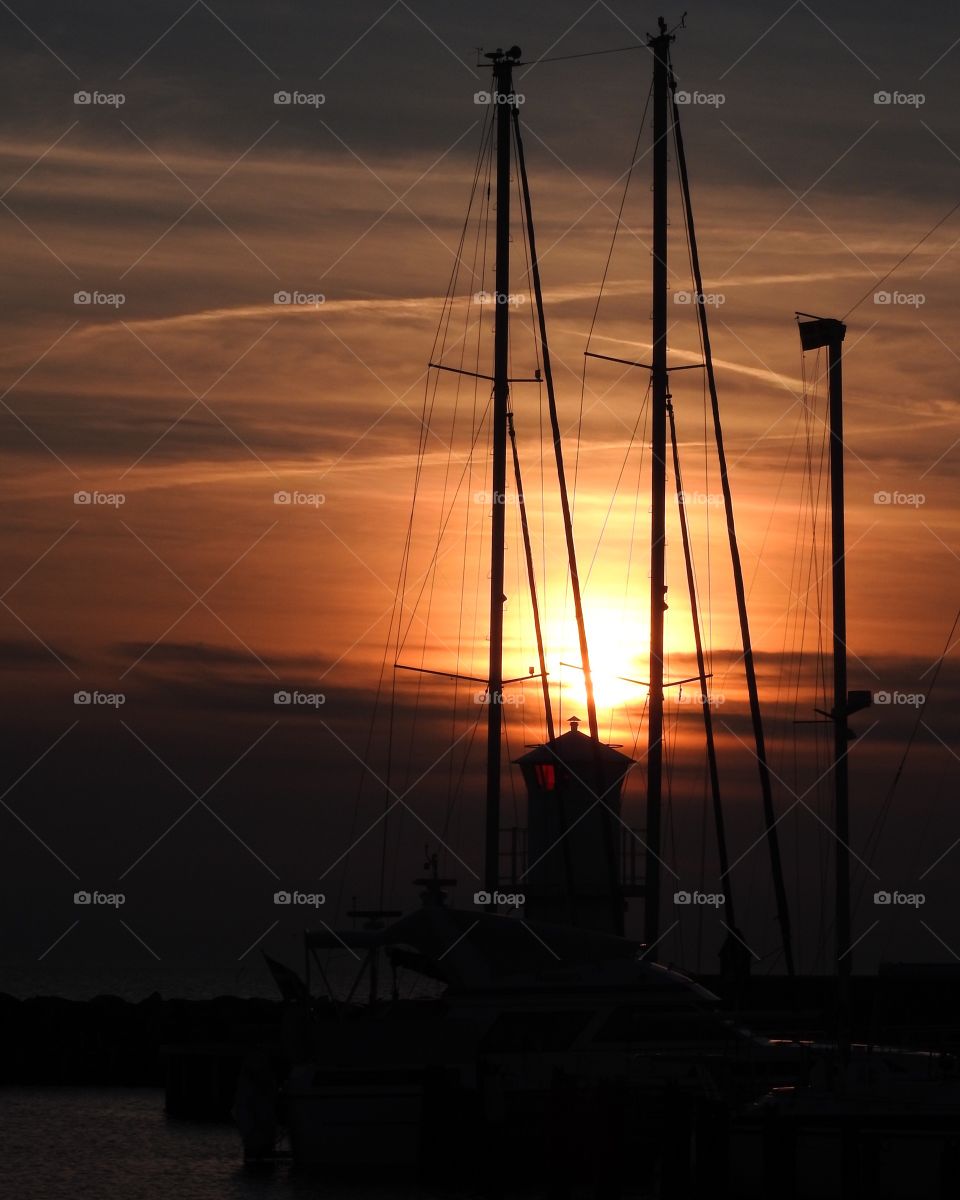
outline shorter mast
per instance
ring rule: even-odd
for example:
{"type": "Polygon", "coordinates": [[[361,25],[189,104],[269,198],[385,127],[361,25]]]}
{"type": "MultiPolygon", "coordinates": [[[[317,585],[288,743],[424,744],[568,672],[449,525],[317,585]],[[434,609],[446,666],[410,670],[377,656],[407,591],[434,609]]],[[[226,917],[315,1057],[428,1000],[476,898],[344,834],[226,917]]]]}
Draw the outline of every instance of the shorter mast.
{"type": "Polygon", "coordinates": [[[832,533],[832,599],[834,696],[833,700],[836,858],[836,945],[838,973],[842,982],[842,1023],[849,1019],[849,979],[852,972],[850,894],[848,747],[849,735],[846,718],[847,694],[844,481],[842,374],[842,343],[846,330],[846,326],[837,321],[828,345],[829,378],[831,515],[832,533]]]}
{"type": "Polygon", "coordinates": [[[834,789],[835,879],[835,948],[838,989],[838,1039],[842,1055],[848,1053],[852,1018],[851,995],[852,955],[850,901],[850,845],[848,755],[851,732],[846,721],[851,714],[870,705],[870,693],[848,692],[847,668],[844,499],[844,464],[842,366],[842,345],[847,327],[837,319],[810,318],[809,314],[798,313],[800,335],[803,351],[827,348],[829,408],[832,587],[833,709],[826,715],[834,725],[834,789]]]}

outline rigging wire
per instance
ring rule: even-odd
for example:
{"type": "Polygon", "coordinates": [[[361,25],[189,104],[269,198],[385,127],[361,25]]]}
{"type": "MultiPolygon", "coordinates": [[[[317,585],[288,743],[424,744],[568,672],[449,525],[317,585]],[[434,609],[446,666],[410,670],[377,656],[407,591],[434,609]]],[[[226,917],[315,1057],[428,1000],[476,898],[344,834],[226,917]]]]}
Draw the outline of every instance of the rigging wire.
{"type": "Polygon", "coordinates": [[[636,436],[642,420],[645,422],[648,400],[652,382],[648,380],[647,388],[628,441],[627,445],[600,528],[589,565],[584,578],[584,591],[589,585],[590,579],[599,554],[612,511],[620,488],[630,455],[636,442],[636,436]]]}
{"type": "MultiPolygon", "coordinates": [[[[445,515],[463,376],[458,374],[455,387],[439,511],[435,553],[422,579],[422,585],[405,631],[397,640],[395,662],[399,659],[415,620],[422,622],[424,634],[419,654],[421,668],[426,660],[426,634],[429,629],[435,593],[440,552],[446,527],[452,519],[464,479],[469,470],[473,446],[445,515]],[[420,616],[420,603],[425,591],[427,596],[426,615],[420,616]]],[[[444,347],[450,336],[461,265],[466,266],[462,250],[478,193],[479,166],[475,173],[459,245],[445,299],[445,309],[441,316],[429,362],[435,361],[434,354],[439,346],[444,347]]],[[[406,782],[409,784],[424,685],[424,675],[418,674],[414,690],[411,726],[406,735],[406,782]]],[[[489,188],[493,140],[493,117],[490,113],[482,131],[479,157],[486,167],[486,177],[489,188]]],[[[464,307],[464,331],[452,345],[459,346],[459,365],[463,369],[473,298],[464,307]]],[[[434,375],[428,421],[421,440],[424,444],[431,429],[439,388],[440,372],[434,375]]],[[[480,221],[474,245],[473,263],[467,268],[473,279],[477,280],[476,261],[480,221]]],[[[395,822],[394,835],[399,845],[405,812],[402,808],[395,822]]],[[[400,860],[400,855],[393,855],[393,885],[395,890],[400,860]]],[[[396,680],[390,698],[394,709],[396,704],[396,680]]],[[[415,486],[411,514],[415,509],[419,487],[415,486]]],[[[456,700],[459,684],[455,681],[453,710],[456,714],[456,700]]],[[[385,856],[387,823],[384,819],[383,852],[385,856]]],[[[417,483],[421,480],[426,460],[423,456],[417,483]]],[[[478,380],[473,380],[475,411],[478,380]]],[[[391,742],[394,717],[391,711],[391,742]]],[[[455,728],[451,743],[455,742],[455,728]]]]}
{"type": "Polygon", "coordinates": [[[646,43],[634,43],[629,45],[574,54],[544,57],[519,64],[519,65],[532,68],[534,66],[549,63],[601,56],[641,49],[650,49],[646,43]]]}
{"type": "MultiPolygon", "coordinates": [[[[349,840],[351,844],[356,831],[364,786],[370,773],[368,764],[381,705],[393,638],[394,623],[400,620],[410,563],[409,558],[412,540],[416,494],[426,445],[430,391],[430,377],[427,371],[421,412],[414,478],[414,498],[407,521],[387,635],[384,644],[363,758],[364,764],[353,799],[349,840]]],[[[388,811],[390,804],[390,766],[393,737],[395,679],[391,671],[389,718],[388,722],[386,787],[384,791],[384,810],[388,811]]],[[[444,311],[449,302],[468,226],[470,212],[469,207],[461,229],[457,251],[441,312],[441,325],[444,311]]],[[[485,133],[482,129],[471,187],[471,203],[483,161],[485,133]]],[[[349,854],[344,857],[344,866],[338,886],[335,912],[338,917],[342,906],[349,854]]],[[[378,890],[379,906],[383,908],[384,894],[383,864],[386,857],[386,843],[384,839],[381,857],[381,870],[378,890]]],[[[439,325],[434,340],[434,350],[441,332],[439,325]]],[[[492,116],[486,119],[492,124],[492,116]]]]}
{"type": "Polygon", "coordinates": [[[886,273],[879,277],[872,285],[851,307],[840,319],[845,322],[850,315],[866,300],[872,295],[879,286],[883,283],[911,257],[920,246],[956,212],[960,209],[960,200],[958,200],[943,217],[938,220],[886,273]]]}
{"type": "MultiPolygon", "coordinates": [[[[865,855],[868,865],[872,865],[875,858],[883,828],[888,817],[911,751],[918,735],[923,719],[939,677],[942,667],[953,644],[957,629],[960,625],[960,608],[958,608],[940,655],[936,662],[929,687],[919,708],[909,737],[891,783],[867,840],[865,855]]],[[[866,881],[862,879],[853,910],[860,906],[866,881]]]]}
{"type": "MultiPolygon", "coordinates": [[[[644,130],[653,89],[652,80],[644,106],[629,166],[626,175],[608,252],[586,341],[586,351],[590,348],[617,239],[622,224],[623,214],[634,170],[639,161],[638,155],[640,143],[644,130]]],[[[581,386],[573,471],[572,506],[574,512],[576,505],[581,437],[588,360],[585,354],[583,361],[581,376],[581,386]]]]}
{"type": "MultiPolygon", "coordinates": [[[[643,156],[638,156],[653,90],[652,80],[647,94],[623,187],[586,341],[586,351],[590,349],[617,240],[623,221],[623,215],[634,169],[643,156]]],[[[571,513],[575,512],[577,499],[588,359],[584,353],[580,377],[580,390],[576,430],[571,499],[571,513]]],[[[588,585],[616,496],[615,490],[601,527],[584,583],[584,591],[588,585]]],[[[618,488],[632,446],[636,437],[637,427],[635,423],[617,481],[618,488]]],[[[651,384],[649,379],[637,422],[645,412],[651,384]]],[[[613,726],[614,713],[611,705],[609,716],[611,735],[613,726]]],[[[569,580],[564,598],[565,608],[568,603],[569,580]]],[[[628,555],[627,573],[629,579],[630,559],[628,555]]],[[[643,442],[641,448],[641,470],[643,459],[643,442]]],[[[630,371],[621,373],[620,379],[624,378],[630,371]]],[[[631,533],[631,550],[635,522],[631,533]]],[[[646,422],[644,417],[644,435],[645,439],[646,422]]]]}
{"type": "MultiPolygon", "coordinates": [[[[459,618],[453,654],[455,661],[451,723],[451,755],[444,769],[447,792],[443,815],[444,844],[455,816],[459,827],[464,809],[457,802],[471,774],[472,753],[483,710],[481,705],[458,740],[458,711],[463,705],[465,681],[458,678],[471,648],[479,645],[478,627],[481,617],[480,589],[484,545],[489,539],[488,520],[482,520],[476,533],[471,533],[469,504],[461,525],[458,512],[466,488],[473,487],[485,434],[488,461],[492,434],[491,397],[488,393],[481,403],[480,348],[486,310],[481,308],[479,321],[473,321],[475,295],[463,309],[463,329],[454,341],[455,294],[464,269],[482,283],[486,273],[492,202],[491,185],[495,144],[495,124],[491,118],[485,125],[466,218],[430,361],[449,365],[450,351],[459,345],[459,363],[449,416],[440,406],[440,372],[430,372],[418,452],[415,496],[409,524],[413,523],[417,492],[426,480],[428,440],[438,419],[446,420],[446,456],[442,468],[436,522],[427,548],[430,558],[425,571],[411,582],[413,534],[409,532],[406,541],[407,572],[401,605],[391,626],[395,661],[412,651],[423,668],[431,640],[438,640],[429,629],[431,617],[440,618],[440,564],[450,531],[459,526],[463,533],[461,550],[479,543],[479,553],[464,552],[459,571],[459,618]],[[472,410],[467,451],[462,457],[455,447],[463,440],[464,410],[470,411],[472,393],[472,410]],[[469,353],[476,357],[472,389],[462,384],[469,353]],[[472,263],[468,262],[465,249],[467,229],[476,221],[472,263]],[[473,604],[468,596],[470,569],[475,568],[473,604]]],[[[412,779],[417,723],[433,691],[420,672],[412,696],[412,728],[391,727],[391,753],[406,753],[406,783],[412,779]]],[[[521,586],[513,609],[517,631],[517,645],[522,646],[524,623],[533,604],[525,605],[521,586]]],[[[511,338],[508,374],[511,378],[519,343],[511,338]]],[[[391,836],[398,841],[404,815],[402,811],[391,824],[391,836]]],[[[508,564],[520,579],[520,538],[515,544],[517,562],[508,564]]],[[[399,703],[395,679],[391,696],[391,720],[399,703]]],[[[516,781],[512,774],[507,785],[517,810],[516,781]]],[[[524,254],[529,265],[533,254],[523,227],[524,254]]],[[[504,719],[504,736],[508,751],[515,727],[508,728],[504,719]]],[[[394,887],[399,866],[399,855],[394,855],[394,887]]],[[[535,359],[540,362],[539,346],[533,338],[535,359]]],[[[489,485],[489,464],[484,469],[484,478],[489,485]]],[[[388,844],[384,833],[383,857],[388,844]]]]}

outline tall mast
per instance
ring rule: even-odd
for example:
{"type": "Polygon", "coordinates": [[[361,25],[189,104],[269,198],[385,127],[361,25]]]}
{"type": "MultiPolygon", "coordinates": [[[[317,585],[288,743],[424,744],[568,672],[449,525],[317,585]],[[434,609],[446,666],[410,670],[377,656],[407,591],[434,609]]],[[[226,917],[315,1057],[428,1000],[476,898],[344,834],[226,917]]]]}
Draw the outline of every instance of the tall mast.
{"type": "Polygon", "coordinates": [[[672,39],[661,16],[658,35],[649,37],[648,44],[654,56],[653,89],[653,162],[652,375],[650,622],[649,675],[644,939],[650,947],[659,940],[660,914],[661,810],[663,754],[663,716],[665,576],[666,443],[668,388],[667,351],[667,229],[669,46],[672,39]]]}
{"type": "Polygon", "coordinates": [[[491,543],[487,755],[484,886],[491,895],[497,890],[499,877],[499,845],[503,678],[502,652],[503,642],[505,507],[507,452],[507,417],[508,411],[510,200],[512,68],[520,52],[515,47],[505,53],[501,49],[487,55],[493,62],[493,103],[495,107],[496,137],[496,248],[495,271],[494,385],[493,389],[491,543]]]}

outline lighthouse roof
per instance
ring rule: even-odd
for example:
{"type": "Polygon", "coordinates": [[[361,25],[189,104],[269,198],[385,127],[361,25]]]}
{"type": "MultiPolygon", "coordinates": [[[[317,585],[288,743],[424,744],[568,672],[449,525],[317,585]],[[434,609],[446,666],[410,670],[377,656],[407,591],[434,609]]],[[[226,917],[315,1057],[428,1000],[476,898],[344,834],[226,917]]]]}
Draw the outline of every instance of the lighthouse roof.
{"type": "Polygon", "coordinates": [[[514,761],[521,766],[550,763],[571,766],[591,767],[595,762],[597,753],[604,767],[617,767],[623,773],[633,763],[633,759],[609,745],[597,742],[580,731],[574,718],[570,730],[549,742],[539,745],[514,761]]]}

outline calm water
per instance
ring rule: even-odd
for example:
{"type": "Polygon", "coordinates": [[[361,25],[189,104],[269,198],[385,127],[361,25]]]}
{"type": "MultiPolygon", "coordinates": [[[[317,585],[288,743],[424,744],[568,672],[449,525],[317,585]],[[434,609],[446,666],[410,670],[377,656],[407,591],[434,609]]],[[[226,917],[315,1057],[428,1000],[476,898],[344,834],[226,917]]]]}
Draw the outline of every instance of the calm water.
{"type": "Polygon", "coordinates": [[[2,1195],[27,1200],[245,1200],[426,1200],[454,1195],[395,1185],[379,1188],[339,1182],[335,1187],[299,1176],[288,1165],[257,1173],[242,1168],[237,1135],[230,1126],[204,1125],[173,1121],[164,1115],[162,1091],[154,1089],[0,1088],[0,1126],[2,1142],[2,1195]]]}

